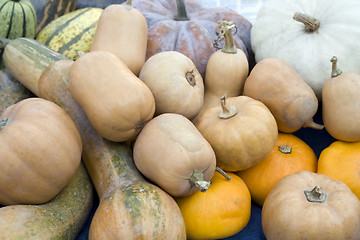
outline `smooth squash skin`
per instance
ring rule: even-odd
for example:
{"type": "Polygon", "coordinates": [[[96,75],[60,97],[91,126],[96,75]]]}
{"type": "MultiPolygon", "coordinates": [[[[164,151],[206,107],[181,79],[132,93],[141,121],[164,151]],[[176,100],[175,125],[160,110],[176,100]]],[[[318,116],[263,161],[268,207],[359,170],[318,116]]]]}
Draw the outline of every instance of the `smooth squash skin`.
{"type": "Polygon", "coordinates": [[[203,80],[192,60],[180,52],[172,51],[165,51],[156,54],[149,58],[145,63],[139,75],[139,77],[150,89],[154,96],[156,105],[155,110],[155,115],[166,113],[175,113],[183,115],[189,119],[193,119],[198,113],[203,105],[204,99],[204,85],[203,80]]]}
{"type": "Polygon", "coordinates": [[[135,164],[142,174],[163,189],[173,197],[186,196],[190,195],[200,190],[203,192],[207,191],[216,166],[216,156],[211,146],[190,120],[180,114],[172,113],[165,113],[156,117],[149,121],[136,139],[133,150],[133,156],[135,164]]]}
{"type": "Polygon", "coordinates": [[[341,141],[354,142],[360,141],[360,104],[359,106],[360,98],[360,74],[353,72],[343,72],[337,68],[337,59],[335,56],[331,59],[332,65],[332,77],[327,80],[324,85],[322,91],[322,117],[325,128],[330,135],[336,139],[341,141]]]}
{"type": "Polygon", "coordinates": [[[111,52],[124,61],[124,62],[136,76],[138,76],[142,67],[145,62],[147,43],[147,35],[148,29],[146,20],[142,13],[131,5],[132,0],[127,0],[125,4],[111,4],[104,9],[99,19],[96,31],[92,42],[91,51],[95,51],[102,50],[111,52]]]}
{"type": "Polygon", "coordinates": [[[60,107],[52,102],[38,97],[34,97],[25,99],[10,106],[5,109],[0,116],[0,162],[1,166],[0,173],[0,203],[4,205],[19,204],[39,204],[47,202],[56,196],[69,182],[80,164],[82,151],[82,143],[79,131],[74,123],[67,113],[60,107]]]}
{"type": "Polygon", "coordinates": [[[353,142],[335,141],[322,151],[319,157],[318,162],[318,168],[317,172],[328,176],[335,179],[339,180],[345,183],[360,200],[360,166],[359,162],[360,154],[360,142],[353,142]]]}
{"type": "Polygon", "coordinates": [[[66,60],[56,62],[43,73],[39,85],[40,92],[42,97],[57,103],[70,115],[78,127],[82,137],[84,146],[83,155],[83,161],[99,196],[100,204],[94,215],[89,232],[89,239],[186,239],[186,232],[184,222],[179,208],[173,198],[158,187],[145,180],[134,164],[130,147],[123,143],[112,142],[104,139],[93,129],[83,110],[72,97],[68,88],[69,80],[69,72],[73,61],[66,60]]]}
{"type": "Polygon", "coordinates": [[[206,67],[205,82],[205,88],[204,103],[199,113],[193,121],[196,122],[197,118],[207,109],[218,105],[220,97],[225,94],[229,97],[234,97],[242,95],[245,82],[249,72],[249,64],[245,52],[235,46],[233,32],[238,30],[235,24],[229,21],[220,21],[218,24],[218,32],[217,30],[218,38],[214,41],[217,43],[224,38],[225,43],[223,47],[213,53],[208,60],[206,67]]]}
{"type": "Polygon", "coordinates": [[[51,239],[57,240],[70,239],[76,239],[83,227],[89,215],[93,205],[94,189],[90,179],[82,162],[78,169],[67,186],[54,198],[45,204],[35,205],[13,205],[0,208],[0,239],[13,240],[17,240],[24,239],[28,240],[51,239]]]}
{"type": "Polygon", "coordinates": [[[313,90],[295,71],[287,62],[277,58],[266,58],[259,62],[254,66],[245,82],[244,89],[244,95],[254,98],[264,103],[270,110],[274,116],[277,122],[279,131],[286,133],[292,133],[303,127],[310,127],[322,130],[323,126],[313,122],[313,117],[317,111],[318,107],[318,100],[313,90]]]}
{"type": "Polygon", "coordinates": [[[128,141],[136,137],[145,124],[153,117],[155,110],[155,99],[150,89],[138,77],[133,74],[123,61],[110,52],[98,50],[89,52],[79,57],[72,66],[70,72],[70,79],[69,86],[71,93],[74,98],[84,110],[94,129],[103,137],[111,141],[121,142],[128,141]]]}

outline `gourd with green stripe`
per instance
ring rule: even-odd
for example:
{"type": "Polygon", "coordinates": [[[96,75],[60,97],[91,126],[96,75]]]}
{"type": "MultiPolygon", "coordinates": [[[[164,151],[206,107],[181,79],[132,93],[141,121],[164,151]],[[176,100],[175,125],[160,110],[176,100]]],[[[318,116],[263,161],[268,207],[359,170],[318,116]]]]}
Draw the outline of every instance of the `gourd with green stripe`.
{"type": "Polygon", "coordinates": [[[36,32],[37,21],[36,14],[35,10],[32,4],[29,0],[0,0],[0,36],[10,39],[16,39],[14,38],[24,37],[35,38],[36,32]]]}
{"type": "Polygon", "coordinates": [[[78,58],[78,52],[80,51],[85,53],[90,51],[90,49],[97,25],[98,20],[103,10],[103,9],[90,7],[77,10],[66,14],[52,21],[39,32],[36,39],[47,46],[51,49],[62,54],[70,59],[75,60],[78,58]]]}
{"type": "Polygon", "coordinates": [[[5,46],[2,58],[4,64],[9,73],[26,87],[33,93],[36,95],[38,94],[38,90],[37,83],[41,75],[46,68],[52,63],[67,58],[61,54],[52,50],[45,45],[34,39],[30,38],[18,38],[13,40],[9,40],[4,38],[0,36],[0,45],[5,46]]]}

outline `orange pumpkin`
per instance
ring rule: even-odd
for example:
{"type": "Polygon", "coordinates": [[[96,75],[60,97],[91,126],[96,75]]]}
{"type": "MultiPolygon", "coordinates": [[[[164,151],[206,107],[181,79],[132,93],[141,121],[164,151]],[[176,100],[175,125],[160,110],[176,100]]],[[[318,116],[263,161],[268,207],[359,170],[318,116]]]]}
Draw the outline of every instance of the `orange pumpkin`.
{"type": "Polygon", "coordinates": [[[217,239],[231,236],[242,230],[249,222],[251,211],[251,197],[248,189],[242,179],[234,173],[226,172],[227,176],[231,178],[230,180],[227,179],[218,172],[216,171],[211,180],[210,188],[205,192],[201,192],[199,191],[189,196],[175,199],[179,206],[185,222],[187,238],[192,239],[217,239]]]}
{"type": "Polygon", "coordinates": [[[148,26],[147,59],[158,52],[167,51],[178,51],[189,57],[193,62],[204,79],[206,66],[209,56],[218,49],[212,47],[213,43],[216,38],[216,31],[217,23],[221,20],[231,21],[237,26],[238,30],[234,37],[236,47],[244,51],[250,62],[254,62],[254,57],[251,50],[250,39],[250,32],[252,25],[248,20],[236,12],[228,8],[219,7],[209,8],[200,5],[198,0],[132,0],[132,6],[139,10],[145,16],[148,26]]]}
{"type": "Polygon", "coordinates": [[[318,164],[318,168],[317,172],[328,176],[341,181],[345,183],[360,200],[360,142],[352,142],[336,141],[322,151],[319,157],[318,164]]]}
{"type": "Polygon", "coordinates": [[[274,185],[283,177],[301,170],[306,170],[316,172],[317,166],[317,158],[312,148],[299,138],[292,134],[281,133],[279,132],[276,145],[269,156],[258,164],[242,171],[236,172],[244,181],[248,187],[253,200],[260,205],[263,205],[265,199],[274,185]]]}

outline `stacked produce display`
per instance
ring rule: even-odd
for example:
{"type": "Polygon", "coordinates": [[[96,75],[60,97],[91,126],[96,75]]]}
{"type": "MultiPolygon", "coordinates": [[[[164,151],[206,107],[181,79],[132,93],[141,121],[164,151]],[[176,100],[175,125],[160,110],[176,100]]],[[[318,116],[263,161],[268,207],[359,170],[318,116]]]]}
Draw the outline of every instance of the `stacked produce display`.
{"type": "Polygon", "coordinates": [[[0,239],[243,239],[360,239],[360,58],[355,39],[360,33],[359,2],[352,0],[330,4],[324,0],[268,0],[262,5],[254,24],[233,9],[222,7],[206,7],[196,0],[121,0],[117,1],[53,0],[0,0],[0,142],[0,239]],[[340,35],[334,29],[341,29],[340,35]]]}

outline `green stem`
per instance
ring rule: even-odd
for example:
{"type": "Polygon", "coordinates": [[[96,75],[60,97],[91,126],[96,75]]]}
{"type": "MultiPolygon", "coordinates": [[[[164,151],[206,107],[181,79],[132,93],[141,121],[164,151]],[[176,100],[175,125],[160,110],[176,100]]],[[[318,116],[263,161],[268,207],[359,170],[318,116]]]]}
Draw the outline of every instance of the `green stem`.
{"type": "Polygon", "coordinates": [[[4,48],[11,40],[4,37],[0,36],[0,48],[4,48]]]}
{"type": "Polygon", "coordinates": [[[126,0],[126,3],[124,4],[129,5],[131,6],[132,4],[132,0],[126,0]]]}
{"type": "Polygon", "coordinates": [[[174,18],[174,20],[179,21],[186,21],[190,19],[188,18],[185,5],[184,0],[178,0],[176,1],[177,5],[177,14],[174,18]]]}

